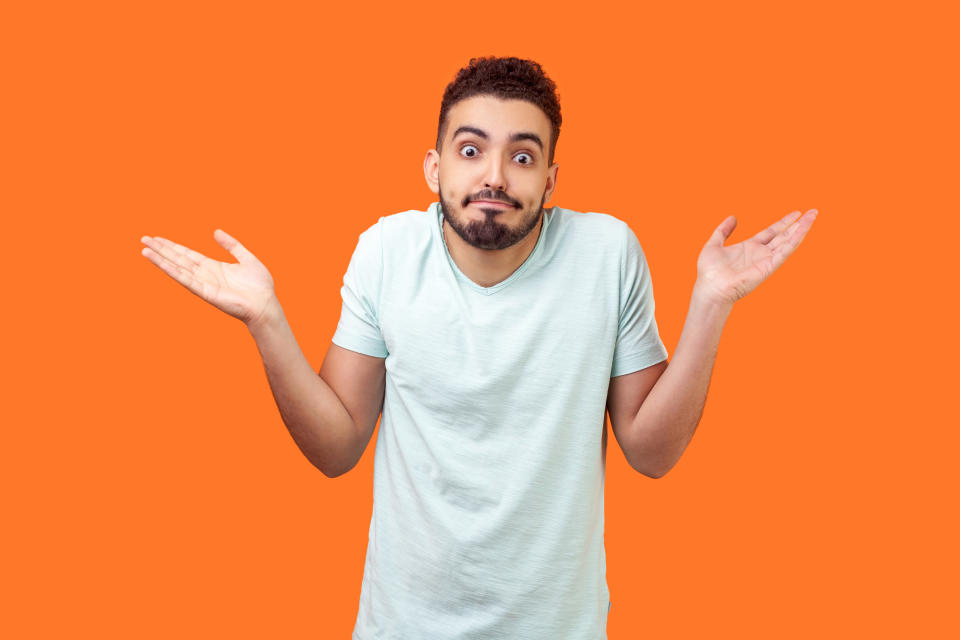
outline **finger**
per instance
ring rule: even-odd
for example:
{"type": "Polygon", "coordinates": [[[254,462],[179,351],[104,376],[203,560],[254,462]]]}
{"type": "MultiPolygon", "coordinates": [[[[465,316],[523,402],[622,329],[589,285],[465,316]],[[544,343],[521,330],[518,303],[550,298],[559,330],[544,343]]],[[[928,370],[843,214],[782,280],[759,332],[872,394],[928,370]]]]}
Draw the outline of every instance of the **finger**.
{"type": "Polygon", "coordinates": [[[728,238],[738,223],[735,217],[731,215],[726,218],[715,230],[707,242],[705,246],[722,246],[724,241],[728,238]]]}
{"type": "Polygon", "coordinates": [[[816,209],[811,209],[801,217],[771,240],[767,245],[769,249],[774,250],[794,240],[797,233],[801,231],[804,235],[816,217],[817,213],[816,209]]]}
{"type": "Polygon", "coordinates": [[[767,228],[756,234],[752,239],[762,244],[766,244],[786,229],[800,217],[801,211],[793,211],[767,228]]]}
{"type": "Polygon", "coordinates": [[[192,292],[198,295],[202,294],[202,283],[196,278],[191,270],[182,267],[167,259],[162,255],[150,247],[146,247],[140,252],[154,264],[172,278],[192,292]]]}
{"type": "Polygon", "coordinates": [[[188,265],[192,268],[198,267],[205,261],[210,261],[211,259],[200,253],[184,246],[162,237],[156,236],[152,238],[161,248],[166,250],[167,254],[179,256],[182,259],[177,263],[183,266],[188,265]]]}
{"type": "Polygon", "coordinates": [[[774,270],[778,268],[795,250],[800,244],[811,227],[818,213],[814,210],[810,210],[813,212],[807,212],[797,223],[787,239],[774,249],[772,256],[772,265],[774,270]]]}
{"type": "MultiPolygon", "coordinates": [[[[168,240],[160,237],[155,237],[143,236],[140,240],[155,253],[162,257],[169,262],[192,272],[199,267],[199,263],[193,258],[186,253],[187,249],[168,240]],[[176,247],[180,247],[181,250],[177,251],[176,247]]],[[[203,260],[210,260],[201,254],[196,254],[203,260]]]]}
{"type": "Polygon", "coordinates": [[[223,248],[227,250],[241,263],[246,264],[250,263],[259,264],[259,260],[237,240],[221,229],[217,229],[214,233],[214,238],[223,248]]]}

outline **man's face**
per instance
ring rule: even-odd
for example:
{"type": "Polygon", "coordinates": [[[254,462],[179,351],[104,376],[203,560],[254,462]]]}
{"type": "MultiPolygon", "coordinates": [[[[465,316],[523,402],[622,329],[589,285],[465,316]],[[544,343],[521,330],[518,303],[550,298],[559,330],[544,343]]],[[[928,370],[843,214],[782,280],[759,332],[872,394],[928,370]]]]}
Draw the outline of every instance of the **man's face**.
{"type": "Polygon", "coordinates": [[[555,186],[557,164],[548,165],[551,124],[545,113],[534,104],[521,100],[502,100],[492,96],[482,95],[461,100],[447,112],[447,124],[440,152],[429,150],[423,166],[428,184],[439,196],[445,219],[451,227],[465,242],[477,248],[491,250],[504,249],[521,241],[536,227],[541,217],[543,204],[548,200],[555,186]]]}

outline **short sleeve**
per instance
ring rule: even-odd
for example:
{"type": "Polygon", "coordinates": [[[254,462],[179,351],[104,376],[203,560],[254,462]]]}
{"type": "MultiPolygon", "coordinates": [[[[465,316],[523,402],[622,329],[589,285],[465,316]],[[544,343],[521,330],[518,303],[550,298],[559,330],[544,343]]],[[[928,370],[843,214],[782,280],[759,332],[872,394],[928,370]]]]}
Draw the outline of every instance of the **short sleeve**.
{"type": "Polygon", "coordinates": [[[625,230],[625,245],[621,260],[619,320],[617,340],[612,365],[611,378],[637,371],[667,359],[668,353],[659,335],[654,313],[653,287],[647,263],[640,244],[632,230],[627,226],[625,230]]]}
{"type": "Polygon", "coordinates": [[[381,219],[361,234],[343,279],[343,285],[341,289],[342,305],[340,320],[332,340],[337,345],[349,350],[376,357],[385,358],[388,354],[379,323],[379,303],[383,269],[381,231],[381,219]]]}

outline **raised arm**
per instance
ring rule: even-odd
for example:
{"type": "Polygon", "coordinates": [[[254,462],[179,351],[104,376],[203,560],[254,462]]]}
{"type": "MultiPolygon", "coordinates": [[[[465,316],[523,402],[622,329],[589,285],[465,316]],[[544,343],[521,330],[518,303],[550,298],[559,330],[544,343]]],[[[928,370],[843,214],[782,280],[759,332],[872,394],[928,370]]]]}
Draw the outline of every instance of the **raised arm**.
{"type": "Polygon", "coordinates": [[[660,478],[674,466],[691,440],[701,418],[722,331],[735,301],[746,295],[772,274],[800,244],[816,218],[817,210],[811,210],[803,215],[798,211],[793,212],[749,239],[727,247],[723,244],[736,226],[736,219],[731,216],[722,222],[704,246],[698,259],[698,273],[684,327],[672,360],[629,374],[612,378],[609,388],[607,406],[614,434],[630,465],[648,477],[660,478]]]}
{"type": "Polygon", "coordinates": [[[273,280],[265,266],[235,239],[218,229],[213,235],[218,243],[237,257],[238,263],[219,262],[164,238],[144,236],[142,254],[180,284],[209,303],[244,322],[257,344],[268,380],[283,421],[297,445],[309,461],[329,477],[337,477],[354,467],[365,449],[382,406],[385,375],[384,359],[358,354],[332,345],[319,375],[314,372],[299,346],[274,293],[273,280]]]}

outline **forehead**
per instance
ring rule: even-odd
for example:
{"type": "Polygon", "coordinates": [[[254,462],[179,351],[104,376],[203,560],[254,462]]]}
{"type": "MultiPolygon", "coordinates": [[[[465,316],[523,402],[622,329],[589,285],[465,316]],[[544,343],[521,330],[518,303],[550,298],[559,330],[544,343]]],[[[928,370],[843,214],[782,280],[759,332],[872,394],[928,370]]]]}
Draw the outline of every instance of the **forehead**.
{"type": "Polygon", "coordinates": [[[525,100],[513,99],[504,100],[493,96],[481,95],[461,100],[450,108],[447,114],[447,124],[445,137],[449,139],[460,126],[471,126],[484,130],[494,138],[504,138],[514,133],[521,132],[537,133],[545,143],[550,139],[551,125],[546,115],[538,106],[525,100]]]}

